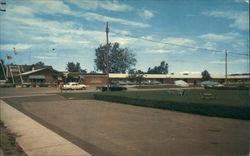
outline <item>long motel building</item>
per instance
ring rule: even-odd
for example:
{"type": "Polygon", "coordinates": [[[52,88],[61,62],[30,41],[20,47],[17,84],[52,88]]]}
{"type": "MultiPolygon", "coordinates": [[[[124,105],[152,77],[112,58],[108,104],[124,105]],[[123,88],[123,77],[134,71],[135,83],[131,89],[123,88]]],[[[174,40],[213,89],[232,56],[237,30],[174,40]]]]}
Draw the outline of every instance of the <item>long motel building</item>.
{"type": "MultiPolygon", "coordinates": [[[[51,66],[13,65],[12,66],[8,66],[8,70],[6,72],[6,79],[10,82],[16,84],[30,84],[34,86],[38,85],[45,86],[57,86],[61,82],[65,83],[70,82],[78,82],[87,85],[94,86],[103,85],[107,85],[108,79],[112,82],[113,81],[121,81],[119,82],[131,81],[130,74],[126,74],[110,73],[109,75],[96,73],[92,74],[88,74],[79,72],[61,72],[54,69],[51,66]]],[[[180,75],[158,74],[142,74],[143,81],[156,81],[162,84],[173,84],[177,80],[182,80],[190,84],[199,84],[202,80],[201,81],[202,75],[180,75]]],[[[227,78],[228,83],[250,83],[250,75],[228,75],[227,78]]],[[[225,79],[226,79],[225,75],[211,75],[211,81],[218,82],[222,84],[225,83],[225,79]]]]}

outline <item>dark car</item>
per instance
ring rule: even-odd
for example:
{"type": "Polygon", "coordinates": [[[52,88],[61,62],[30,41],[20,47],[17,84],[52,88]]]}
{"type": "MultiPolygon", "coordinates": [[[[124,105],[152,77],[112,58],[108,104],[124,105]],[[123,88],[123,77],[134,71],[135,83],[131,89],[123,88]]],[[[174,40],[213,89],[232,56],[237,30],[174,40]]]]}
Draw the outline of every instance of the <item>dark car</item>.
{"type": "MultiPolygon", "coordinates": [[[[110,91],[124,91],[128,89],[126,87],[118,86],[111,86],[109,87],[110,91]]],[[[107,86],[99,86],[96,88],[102,91],[102,92],[107,91],[107,86]]]]}

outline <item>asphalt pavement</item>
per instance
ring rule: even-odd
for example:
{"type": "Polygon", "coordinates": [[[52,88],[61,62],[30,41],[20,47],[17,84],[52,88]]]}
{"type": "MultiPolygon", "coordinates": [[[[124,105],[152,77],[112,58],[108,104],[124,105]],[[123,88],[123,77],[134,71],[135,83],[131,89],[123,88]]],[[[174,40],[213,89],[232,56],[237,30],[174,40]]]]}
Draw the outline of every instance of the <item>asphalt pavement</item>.
{"type": "Polygon", "coordinates": [[[241,120],[203,116],[177,112],[150,108],[140,107],[122,104],[91,100],[66,100],[62,97],[53,94],[55,91],[51,89],[41,89],[34,90],[29,90],[21,92],[14,89],[19,96],[17,97],[9,97],[13,94],[13,90],[5,89],[4,93],[6,98],[1,98],[10,105],[61,136],[93,155],[111,156],[110,155],[124,156],[131,155],[129,156],[170,155],[249,155],[249,122],[241,120]],[[39,95],[44,91],[46,95],[39,95]],[[29,94],[33,96],[26,96],[29,94]]]}

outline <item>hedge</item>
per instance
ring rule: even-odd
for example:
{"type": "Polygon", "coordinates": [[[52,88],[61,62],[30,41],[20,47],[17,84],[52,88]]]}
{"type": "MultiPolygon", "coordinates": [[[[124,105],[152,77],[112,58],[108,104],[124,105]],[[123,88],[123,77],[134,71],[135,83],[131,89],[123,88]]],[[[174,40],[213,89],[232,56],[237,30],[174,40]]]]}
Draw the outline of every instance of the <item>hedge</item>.
{"type": "Polygon", "coordinates": [[[94,94],[94,98],[98,100],[102,100],[106,101],[115,102],[133,105],[140,106],[156,108],[164,109],[183,112],[203,115],[220,117],[233,118],[238,119],[249,120],[249,107],[243,106],[239,107],[235,106],[228,106],[216,104],[208,104],[194,103],[182,102],[178,102],[163,100],[148,99],[134,98],[122,96],[102,94],[94,94]]]}
{"type": "Polygon", "coordinates": [[[209,89],[218,90],[249,90],[250,88],[245,86],[240,86],[242,87],[205,87],[205,89],[209,89]]]}

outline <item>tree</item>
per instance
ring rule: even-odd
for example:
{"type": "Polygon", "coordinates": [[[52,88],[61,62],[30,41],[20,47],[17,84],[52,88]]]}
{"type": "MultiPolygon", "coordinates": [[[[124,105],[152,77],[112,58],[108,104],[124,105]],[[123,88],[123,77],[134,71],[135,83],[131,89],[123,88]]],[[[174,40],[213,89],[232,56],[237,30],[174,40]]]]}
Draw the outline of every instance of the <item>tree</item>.
{"type": "Polygon", "coordinates": [[[152,68],[148,68],[148,69],[147,73],[150,74],[168,74],[168,63],[167,63],[164,61],[162,61],[159,66],[155,66],[155,67],[151,69],[152,68]]]}
{"type": "Polygon", "coordinates": [[[40,61],[34,64],[36,66],[44,66],[45,65],[44,62],[40,61]]]}
{"type": "Polygon", "coordinates": [[[211,79],[211,77],[208,71],[206,70],[205,70],[201,73],[202,77],[202,81],[206,81],[211,79]]]}
{"type": "Polygon", "coordinates": [[[137,84],[141,84],[141,83],[144,79],[144,72],[143,72],[140,70],[133,69],[129,70],[129,72],[128,79],[133,82],[136,82],[137,84]]]}
{"type": "Polygon", "coordinates": [[[96,74],[98,72],[94,71],[92,71],[88,73],[92,74],[96,74]]]}
{"type": "Polygon", "coordinates": [[[81,69],[80,63],[78,61],[76,64],[73,62],[68,62],[67,65],[66,70],[70,72],[81,72],[86,73],[87,72],[86,69],[81,69]]]}
{"type": "MultiPolygon", "coordinates": [[[[125,73],[134,66],[135,66],[137,61],[135,58],[135,54],[126,48],[120,48],[120,47],[119,43],[115,42],[117,43],[110,43],[109,46],[109,72],[112,73],[125,73]]],[[[106,66],[107,68],[106,61],[106,45],[100,45],[96,50],[95,48],[95,53],[96,57],[94,61],[95,63],[95,67],[97,71],[101,71],[105,73],[106,73],[106,66]]]]}

